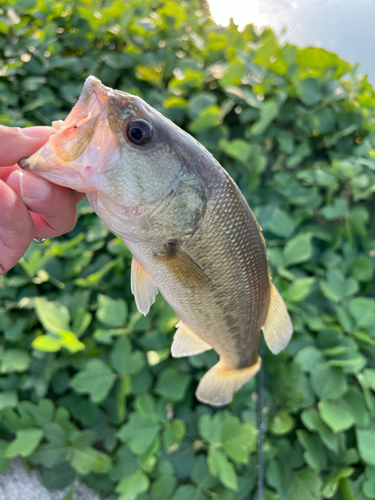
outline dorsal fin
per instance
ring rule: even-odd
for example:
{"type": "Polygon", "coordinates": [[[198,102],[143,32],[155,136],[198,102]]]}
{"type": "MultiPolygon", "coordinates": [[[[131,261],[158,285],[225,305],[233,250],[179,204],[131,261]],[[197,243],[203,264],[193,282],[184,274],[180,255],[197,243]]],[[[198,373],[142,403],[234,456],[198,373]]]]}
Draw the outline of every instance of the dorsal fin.
{"type": "Polygon", "coordinates": [[[158,293],[158,288],[154,284],[147,270],[141,265],[137,259],[133,255],[131,270],[131,290],[134,296],[137,307],[140,312],[145,315],[149,312],[150,306],[154,303],[156,294],[158,293]]]}
{"type": "Polygon", "coordinates": [[[171,349],[172,356],[176,358],[198,354],[207,350],[212,349],[210,345],[204,341],[191,331],[184,323],[180,321],[177,325],[177,330],[175,333],[171,349]]]}
{"type": "Polygon", "coordinates": [[[293,332],[293,328],[285,303],[274,285],[271,282],[270,297],[270,301],[268,313],[266,320],[262,328],[266,343],[272,353],[276,354],[286,347],[293,332]]]}

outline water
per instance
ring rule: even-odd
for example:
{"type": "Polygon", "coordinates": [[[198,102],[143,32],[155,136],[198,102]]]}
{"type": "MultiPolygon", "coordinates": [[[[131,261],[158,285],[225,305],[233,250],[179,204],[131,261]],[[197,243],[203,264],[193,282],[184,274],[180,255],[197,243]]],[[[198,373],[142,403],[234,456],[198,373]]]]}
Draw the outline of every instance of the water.
{"type": "Polygon", "coordinates": [[[322,47],[335,53],[354,64],[359,63],[359,73],[367,73],[372,84],[375,84],[375,0],[233,0],[229,2],[225,0],[211,0],[213,16],[217,12],[217,21],[222,23],[226,16],[233,16],[236,23],[241,24],[252,22],[256,25],[270,27],[279,35],[279,39],[303,47],[309,46],[322,47]]]}

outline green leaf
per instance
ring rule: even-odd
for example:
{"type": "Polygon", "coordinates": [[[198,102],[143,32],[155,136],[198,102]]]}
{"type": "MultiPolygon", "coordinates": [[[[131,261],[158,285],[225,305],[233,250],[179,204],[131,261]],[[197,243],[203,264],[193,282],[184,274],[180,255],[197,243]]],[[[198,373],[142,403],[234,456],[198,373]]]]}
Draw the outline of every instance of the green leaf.
{"type": "Polygon", "coordinates": [[[221,116],[221,111],[220,107],[216,105],[211,105],[200,111],[198,118],[191,121],[189,127],[189,131],[196,133],[213,127],[217,127],[222,121],[221,116]]]}
{"type": "Polygon", "coordinates": [[[30,458],[31,462],[35,464],[42,465],[45,467],[53,467],[62,463],[66,461],[70,458],[71,454],[71,450],[69,446],[63,443],[59,442],[53,442],[40,445],[30,458]]]}
{"type": "Polygon", "coordinates": [[[278,115],[280,111],[280,104],[276,100],[270,99],[265,102],[265,103],[260,112],[260,117],[253,125],[250,130],[251,135],[256,136],[261,134],[266,131],[268,127],[271,123],[278,115]]]}
{"type": "Polygon", "coordinates": [[[80,474],[84,475],[89,473],[91,471],[101,473],[107,473],[110,469],[112,464],[109,456],[104,453],[98,451],[89,446],[86,446],[78,449],[74,449],[72,458],[71,463],[72,467],[80,474]]]}
{"type": "Polygon", "coordinates": [[[363,485],[362,489],[365,494],[368,498],[374,498],[375,496],[375,467],[370,466],[366,466],[366,473],[367,481],[364,482],[363,485]]]}
{"type": "Polygon", "coordinates": [[[78,308],[75,312],[73,318],[72,332],[79,338],[82,336],[87,329],[90,324],[92,319],[92,315],[91,313],[86,311],[83,307],[78,307],[78,308]]]}
{"type": "Polygon", "coordinates": [[[138,496],[138,495],[147,491],[149,487],[149,480],[145,473],[139,470],[137,470],[131,474],[121,480],[116,489],[119,494],[119,500],[135,500],[138,496]]]}
{"type": "Polygon", "coordinates": [[[365,399],[361,391],[355,386],[350,386],[344,395],[339,399],[338,404],[343,408],[353,415],[356,425],[363,427],[367,427],[369,423],[370,417],[365,404],[365,399]]]}
{"type": "Polygon", "coordinates": [[[362,374],[358,374],[358,379],[363,386],[369,388],[371,388],[374,392],[375,390],[375,370],[373,369],[365,369],[362,374]]]}
{"type": "Polygon", "coordinates": [[[23,372],[29,369],[31,361],[30,356],[27,352],[17,349],[10,349],[5,351],[2,358],[1,367],[1,372],[6,373],[23,372]]]}
{"type": "Polygon", "coordinates": [[[356,428],[356,433],[359,453],[364,462],[370,465],[375,466],[375,430],[365,429],[356,428]]]}
{"type": "Polygon", "coordinates": [[[311,288],[315,281],[315,278],[300,278],[293,281],[291,285],[284,291],[283,296],[284,300],[288,302],[299,302],[305,299],[309,295],[311,288]]]}
{"type": "Polygon", "coordinates": [[[327,401],[323,401],[319,403],[318,407],[320,415],[323,421],[336,433],[340,432],[349,428],[353,425],[355,421],[353,416],[349,412],[345,410],[341,407],[335,404],[331,403],[327,401]]]}
{"type": "Polygon", "coordinates": [[[33,340],[32,345],[33,348],[44,352],[55,352],[59,351],[62,347],[61,341],[59,339],[52,337],[48,335],[40,335],[33,340]]]}
{"type": "Polygon", "coordinates": [[[65,462],[45,470],[41,477],[41,481],[44,486],[49,489],[58,490],[64,489],[73,483],[76,478],[76,473],[74,469],[69,464],[65,462]]]}
{"type": "Polygon", "coordinates": [[[39,320],[47,331],[54,333],[58,333],[62,330],[69,330],[70,315],[68,310],[65,306],[58,302],[50,302],[42,298],[38,298],[36,302],[35,309],[39,320]]]}
{"type": "Polygon", "coordinates": [[[273,434],[278,435],[282,435],[287,434],[293,429],[294,425],[294,420],[289,413],[288,410],[282,410],[274,417],[271,423],[270,429],[273,434]]]}
{"type": "Polygon", "coordinates": [[[318,365],[324,362],[324,358],[321,351],[317,349],[313,346],[307,346],[299,351],[294,359],[300,364],[302,370],[308,373],[312,371],[316,365],[318,365]]]}
{"type": "Polygon", "coordinates": [[[227,139],[223,138],[219,140],[219,147],[229,156],[240,161],[245,165],[248,164],[251,153],[251,145],[243,140],[239,139],[236,139],[232,141],[228,141],[227,139]]]}
{"type": "Polygon", "coordinates": [[[9,468],[12,462],[12,459],[9,459],[5,458],[5,454],[6,450],[9,445],[9,442],[2,440],[0,440],[0,474],[4,474],[9,468]]]}
{"type": "Polygon", "coordinates": [[[173,453],[179,448],[180,444],[186,433],[186,426],[183,420],[179,419],[173,419],[170,423],[166,424],[163,434],[163,438],[164,448],[167,453],[173,453]]]}
{"type": "Polygon", "coordinates": [[[18,405],[18,395],[16,391],[3,391],[5,392],[0,392],[0,410],[2,410],[6,408],[12,408],[18,405]]]}
{"type": "Polygon", "coordinates": [[[248,460],[250,451],[255,451],[257,439],[257,429],[250,424],[243,424],[236,417],[228,416],[223,423],[221,431],[221,443],[228,456],[239,463],[246,463],[248,460]]]}
{"type": "Polygon", "coordinates": [[[207,460],[210,471],[212,475],[217,476],[222,483],[230,489],[236,491],[238,490],[237,477],[234,466],[228,460],[223,452],[219,449],[214,447],[210,447],[208,453],[207,460]]]}
{"type": "Polygon", "coordinates": [[[177,484],[177,480],[175,476],[170,474],[165,474],[156,479],[152,485],[151,490],[152,500],[164,500],[170,497],[174,490],[177,484]]]}
{"type": "Polygon", "coordinates": [[[324,218],[330,221],[339,219],[346,216],[348,213],[348,204],[346,200],[342,198],[336,198],[332,205],[328,205],[321,209],[321,212],[324,218]]]}
{"type": "Polygon", "coordinates": [[[314,136],[322,135],[323,134],[327,134],[333,131],[335,124],[335,119],[333,114],[330,108],[324,107],[314,112],[309,115],[310,128],[314,136]]]}
{"type": "Polygon", "coordinates": [[[139,413],[132,413],[127,424],[123,425],[118,432],[118,437],[123,441],[128,443],[132,451],[137,454],[142,454],[149,448],[159,431],[159,426],[155,424],[154,419],[146,415],[139,413]]]}
{"type": "Polygon", "coordinates": [[[145,358],[142,352],[138,351],[132,352],[132,349],[130,341],[128,337],[124,337],[119,339],[116,343],[114,348],[111,353],[111,363],[114,368],[118,373],[123,374],[134,374],[140,371],[145,365],[145,358]]]}
{"type": "Polygon", "coordinates": [[[307,106],[311,106],[317,104],[321,99],[321,95],[318,82],[315,78],[308,78],[307,79],[301,80],[297,82],[296,87],[297,94],[302,103],[307,106]]]}
{"type": "Polygon", "coordinates": [[[205,455],[199,454],[194,460],[194,465],[190,476],[193,481],[202,488],[206,488],[210,490],[218,483],[218,480],[211,475],[209,471],[207,461],[205,455]]]}
{"type": "Polygon", "coordinates": [[[227,414],[224,412],[218,412],[212,417],[207,414],[202,415],[199,420],[198,425],[199,432],[200,436],[208,442],[208,443],[213,445],[221,443],[221,435],[223,424],[227,417],[227,414]]]}
{"type": "Polygon", "coordinates": [[[287,243],[285,247],[283,252],[285,265],[293,265],[305,262],[309,260],[312,256],[312,251],[311,236],[302,234],[295,237],[287,243]]]}
{"type": "Polygon", "coordinates": [[[157,381],[156,386],[156,392],[167,399],[174,401],[177,401],[183,399],[190,383],[190,375],[184,372],[180,372],[174,368],[170,367],[162,371],[157,381]]]}
{"type": "Polygon", "coordinates": [[[356,326],[366,326],[371,327],[375,322],[375,300],[370,298],[359,297],[351,300],[349,304],[349,310],[353,317],[356,322],[356,326]]]}
{"type": "Polygon", "coordinates": [[[44,431],[42,429],[30,428],[29,429],[21,430],[17,431],[16,435],[16,439],[9,444],[4,454],[5,458],[13,458],[20,455],[21,456],[26,457],[32,454],[33,452],[38,446],[42,439],[44,435],[44,431]]]}
{"type": "Polygon", "coordinates": [[[304,468],[295,473],[293,480],[291,484],[286,498],[289,500],[316,500],[320,498],[320,491],[322,482],[320,478],[316,472],[311,470],[307,468],[304,468]]]}
{"type": "Polygon", "coordinates": [[[282,405],[291,409],[307,405],[312,404],[314,400],[309,388],[307,379],[303,373],[298,363],[294,362],[288,364],[282,363],[275,372],[273,379],[273,390],[278,396],[278,398],[282,405]]]}
{"type": "Polygon", "coordinates": [[[373,276],[373,270],[370,259],[362,256],[357,258],[353,263],[351,267],[351,272],[354,278],[359,281],[370,281],[373,276]]]}
{"type": "Polygon", "coordinates": [[[74,491],[72,488],[71,490],[67,492],[61,500],[74,500],[73,495],[73,491],[74,491]]]}
{"type": "Polygon", "coordinates": [[[266,477],[267,483],[275,489],[279,493],[280,498],[287,498],[286,495],[293,479],[293,472],[290,466],[283,461],[275,458],[270,461],[267,467],[266,472],[266,477]]]}
{"type": "Polygon", "coordinates": [[[339,436],[332,431],[321,418],[316,408],[308,408],[301,413],[301,417],[302,421],[308,430],[312,431],[316,431],[319,435],[322,441],[327,448],[331,450],[335,453],[338,453],[339,447],[339,436]]]}
{"type": "Polygon", "coordinates": [[[91,359],[86,363],[84,370],[74,376],[70,382],[70,386],[76,391],[80,393],[88,393],[94,403],[98,403],[104,400],[107,396],[115,380],[115,375],[106,363],[99,359],[91,359]]]}
{"type": "Polygon", "coordinates": [[[331,398],[337,398],[345,393],[347,389],[346,379],[341,368],[334,368],[324,364],[318,364],[311,372],[311,384],[314,391],[320,399],[331,398]]]}
{"type": "Polygon", "coordinates": [[[217,102],[217,97],[213,93],[205,92],[200,92],[193,95],[189,98],[188,105],[188,114],[191,119],[195,119],[199,116],[201,111],[207,107],[215,105],[217,102]]]}
{"type": "Polygon", "coordinates": [[[325,453],[324,448],[320,440],[316,435],[312,435],[306,431],[302,430],[297,430],[297,434],[298,440],[305,451],[304,456],[306,462],[311,469],[318,471],[327,467],[327,457],[325,453]]]}
{"type": "Polygon", "coordinates": [[[354,294],[358,291],[358,286],[356,282],[351,278],[345,279],[343,272],[339,269],[328,269],[326,277],[327,277],[326,281],[321,281],[320,286],[323,293],[327,298],[336,302],[340,301],[345,297],[350,296],[354,294]]]}
{"type": "Polygon", "coordinates": [[[21,414],[25,412],[31,415],[34,419],[37,425],[44,426],[54,420],[55,412],[55,407],[53,403],[50,399],[40,399],[36,405],[30,401],[22,401],[19,405],[18,409],[21,414]]]}
{"type": "Polygon", "coordinates": [[[123,326],[127,317],[128,313],[127,305],[124,300],[120,299],[113,299],[110,297],[100,294],[98,296],[98,308],[96,312],[96,316],[99,321],[108,326],[113,327],[118,327],[123,326]]]}
{"type": "Polygon", "coordinates": [[[328,475],[323,479],[323,487],[322,492],[325,498],[330,498],[334,497],[339,485],[341,479],[350,477],[355,470],[352,468],[345,468],[341,469],[335,470],[328,475]]]}
{"type": "Polygon", "coordinates": [[[69,352],[74,353],[85,349],[85,344],[78,340],[73,332],[69,331],[62,331],[58,334],[61,336],[60,342],[62,347],[65,347],[69,352]]]}
{"type": "Polygon", "coordinates": [[[205,498],[204,494],[198,489],[195,487],[191,485],[183,485],[179,487],[178,487],[175,493],[172,498],[172,500],[204,500],[205,498]]]}
{"type": "Polygon", "coordinates": [[[295,230],[295,224],[292,218],[284,211],[278,208],[276,208],[273,214],[272,221],[268,224],[267,229],[276,235],[281,237],[288,238],[292,235],[295,230]]]}

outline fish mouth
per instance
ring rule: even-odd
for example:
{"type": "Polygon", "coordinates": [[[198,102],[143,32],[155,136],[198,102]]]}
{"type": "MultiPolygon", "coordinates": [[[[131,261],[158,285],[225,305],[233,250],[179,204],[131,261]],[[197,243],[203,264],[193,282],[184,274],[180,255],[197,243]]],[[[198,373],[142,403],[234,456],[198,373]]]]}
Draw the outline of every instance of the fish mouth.
{"type": "Polygon", "coordinates": [[[65,163],[72,163],[82,155],[89,145],[94,135],[95,129],[98,123],[106,114],[108,95],[111,89],[102,84],[100,80],[93,76],[89,76],[86,80],[80,97],[77,103],[56,133],[50,137],[49,142],[54,153],[58,159],[65,163]]]}

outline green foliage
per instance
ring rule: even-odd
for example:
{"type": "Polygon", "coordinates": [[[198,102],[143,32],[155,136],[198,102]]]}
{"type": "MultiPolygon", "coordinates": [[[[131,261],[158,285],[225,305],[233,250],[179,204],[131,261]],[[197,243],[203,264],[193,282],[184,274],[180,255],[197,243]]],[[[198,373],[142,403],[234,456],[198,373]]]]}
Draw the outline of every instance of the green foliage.
{"type": "MultiPolygon", "coordinates": [[[[0,10],[0,123],[13,126],[44,125],[65,117],[78,98],[85,78],[92,73],[109,86],[136,94],[193,135],[208,148],[235,179],[262,226],[266,240],[272,276],[290,311],[295,332],[288,348],[277,356],[265,352],[265,500],[374,499],[375,435],[375,209],[375,93],[365,78],[357,78],[352,66],[323,49],[280,46],[270,29],[258,35],[250,24],[240,34],[233,23],[227,29],[215,25],[195,1],[183,3],[172,0],[83,0],[60,2],[49,0],[10,0],[0,10]]],[[[256,441],[256,386],[254,380],[241,389],[228,409],[215,409],[199,404],[193,396],[199,378],[217,361],[216,353],[208,352],[185,359],[171,359],[170,347],[177,318],[160,295],[145,318],[136,309],[130,289],[130,251],[96,218],[87,202],[80,203],[77,227],[67,236],[31,246],[16,268],[0,278],[0,472],[6,472],[12,457],[21,456],[31,466],[44,466],[42,480],[46,487],[62,489],[78,479],[99,492],[103,499],[113,494],[120,500],[242,500],[257,496],[256,441]]]]}

